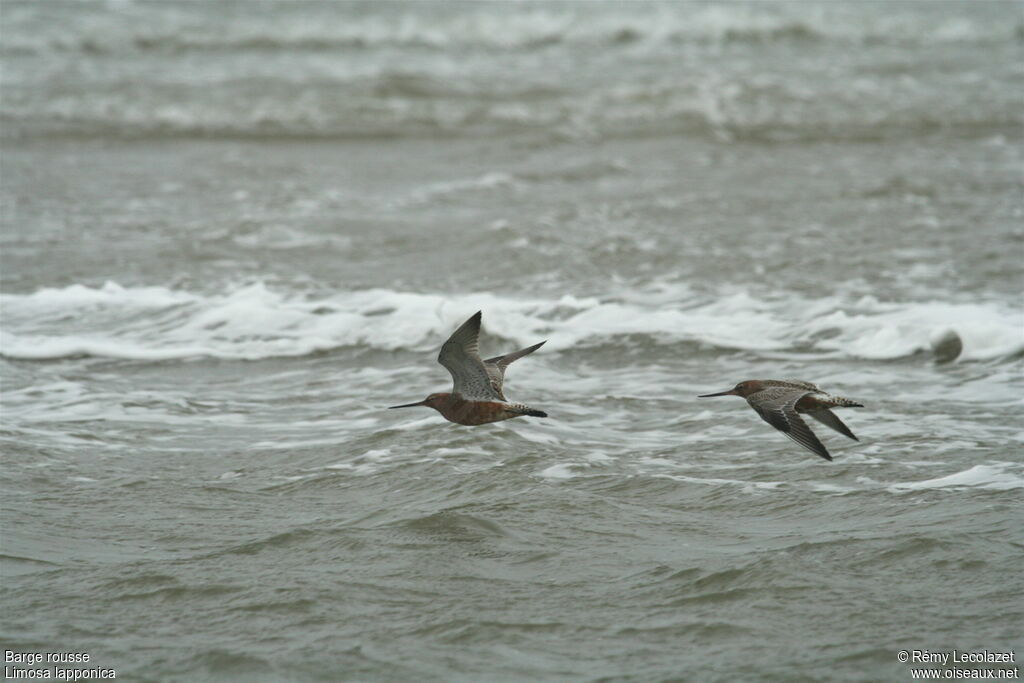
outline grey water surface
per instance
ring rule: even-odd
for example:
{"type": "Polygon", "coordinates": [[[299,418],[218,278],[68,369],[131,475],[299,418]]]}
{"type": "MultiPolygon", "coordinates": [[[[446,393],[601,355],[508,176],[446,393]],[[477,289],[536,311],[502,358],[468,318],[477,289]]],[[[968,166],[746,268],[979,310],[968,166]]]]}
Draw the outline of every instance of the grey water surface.
{"type": "Polygon", "coordinates": [[[1022,651],[1024,580],[1024,356],[1022,146],[1024,16],[1019,2],[629,3],[3,2],[0,6],[0,340],[2,471],[0,647],[14,651],[82,652],[128,681],[910,680],[901,649],[1022,651]],[[507,372],[506,395],[550,414],[473,428],[450,425],[429,409],[385,410],[451,386],[435,354],[452,329],[482,309],[485,356],[549,340],[507,372]],[[737,398],[696,399],[753,377],[804,379],[865,404],[840,413],[860,442],[812,424],[836,460],[824,462],[777,433],[737,398]],[[962,347],[954,361],[932,347],[953,337],[962,347]]]}

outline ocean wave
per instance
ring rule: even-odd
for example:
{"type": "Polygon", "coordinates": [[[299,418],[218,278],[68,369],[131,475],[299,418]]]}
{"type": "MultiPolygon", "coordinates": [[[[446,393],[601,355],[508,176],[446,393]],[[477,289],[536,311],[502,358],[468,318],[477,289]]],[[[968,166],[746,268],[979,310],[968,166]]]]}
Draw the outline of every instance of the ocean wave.
{"type": "Polygon", "coordinates": [[[349,12],[344,5],[300,5],[304,10],[293,10],[290,3],[264,3],[264,12],[221,13],[199,5],[158,6],[134,5],[130,13],[97,7],[88,12],[67,12],[61,26],[38,25],[39,16],[20,5],[8,13],[3,52],[14,55],[61,51],[91,55],[158,52],[171,53],[240,51],[344,51],[395,48],[423,50],[464,49],[530,51],[564,45],[609,48],[641,44],[704,43],[756,43],[826,41],[849,44],[942,44],[1020,40],[1021,23],[978,14],[910,12],[860,13],[843,7],[770,5],[761,7],[739,4],[708,6],[637,2],[626,9],[613,5],[598,8],[563,4],[483,5],[468,11],[447,11],[406,6],[396,14],[393,7],[378,11],[349,12]]]}
{"type": "Polygon", "coordinates": [[[627,292],[605,297],[512,298],[486,292],[452,295],[372,289],[345,292],[326,297],[281,291],[256,281],[209,295],[160,287],[124,287],[112,282],[96,288],[79,285],[24,294],[0,294],[5,329],[0,334],[0,355],[10,359],[39,360],[84,356],[150,361],[206,357],[242,360],[303,355],[345,347],[429,352],[471,312],[485,310],[485,331],[523,345],[547,338],[549,352],[617,344],[631,337],[646,337],[652,344],[690,344],[709,349],[736,349],[765,354],[791,352],[889,361],[930,352],[935,338],[953,331],[962,343],[957,362],[1016,357],[1024,352],[1024,312],[994,303],[888,302],[869,297],[847,302],[837,296],[805,301],[794,295],[763,299],[741,291],[710,298],[678,285],[661,286],[658,292],[627,292]]]}
{"type": "Polygon", "coordinates": [[[663,75],[637,82],[603,80],[578,91],[564,82],[559,87],[512,81],[483,71],[459,76],[429,71],[436,66],[417,71],[383,71],[295,81],[289,73],[265,76],[255,88],[253,79],[235,77],[183,83],[98,82],[85,86],[23,81],[9,84],[0,111],[5,136],[37,135],[167,137],[382,139],[433,136],[466,137],[529,133],[555,139],[594,139],[686,135],[718,142],[783,142],[827,140],[884,140],[943,131],[946,136],[1014,135],[1024,121],[1013,95],[996,76],[980,78],[951,94],[945,82],[908,82],[883,76],[861,76],[853,89],[834,79],[822,80],[798,74],[725,74],[711,71],[695,79],[663,75]]]}

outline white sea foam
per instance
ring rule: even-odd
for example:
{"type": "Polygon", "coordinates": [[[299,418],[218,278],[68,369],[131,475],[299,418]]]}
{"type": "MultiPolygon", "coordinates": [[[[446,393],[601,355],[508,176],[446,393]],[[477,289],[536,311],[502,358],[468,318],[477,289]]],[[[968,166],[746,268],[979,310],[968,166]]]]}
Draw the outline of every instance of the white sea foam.
{"type": "Polygon", "coordinates": [[[396,202],[401,206],[423,204],[438,199],[444,199],[466,193],[473,193],[481,191],[490,191],[502,188],[515,188],[522,184],[509,174],[500,172],[490,172],[477,177],[436,183],[416,191],[409,196],[396,202]]]}
{"type": "Polygon", "coordinates": [[[578,472],[573,470],[579,466],[570,463],[562,463],[550,466],[538,473],[540,477],[551,480],[564,480],[574,478],[578,476],[578,472]]]}
{"type": "Polygon", "coordinates": [[[719,478],[708,478],[692,477],[684,475],[678,475],[663,473],[651,475],[658,478],[666,478],[690,483],[720,485],[738,485],[748,492],[755,490],[771,490],[784,486],[787,482],[779,481],[761,482],[719,478]]]}
{"type": "Polygon", "coordinates": [[[75,307],[94,306],[104,306],[158,308],[196,301],[199,296],[158,286],[126,288],[109,281],[102,286],[96,288],[78,284],[62,288],[44,288],[28,295],[3,295],[2,301],[4,305],[12,307],[11,313],[17,314],[23,307],[30,308],[32,314],[45,315],[49,313],[64,314],[75,307]]]}
{"type": "Polygon", "coordinates": [[[906,356],[931,349],[936,335],[955,333],[962,340],[964,356],[975,361],[1024,351],[1024,314],[1020,311],[1008,312],[991,305],[932,302],[916,303],[911,305],[880,301],[866,296],[849,309],[838,308],[830,314],[808,321],[806,328],[811,334],[833,331],[835,336],[820,343],[819,348],[832,348],[853,356],[871,359],[888,359],[906,356]]]}
{"type": "Polygon", "coordinates": [[[892,484],[888,487],[890,491],[899,492],[918,490],[970,487],[986,489],[1005,490],[1024,488],[1024,478],[1018,473],[1013,472],[1009,467],[1003,467],[994,465],[976,465],[966,470],[942,477],[913,482],[905,482],[892,484]]]}
{"type": "Polygon", "coordinates": [[[937,331],[953,330],[964,343],[959,361],[986,360],[1024,352],[1024,312],[993,303],[882,302],[868,296],[848,304],[837,297],[799,301],[790,296],[763,299],[740,291],[712,299],[697,297],[684,286],[661,286],[657,292],[620,292],[608,297],[511,298],[487,292],[452,295],[373,289],[344,292],[323,298],[276,290],[256,281],[210,295],[158,287],[122,287],[112,282],[96,289],[79,285],[18,295],[0,295],[3,318],[0,352],[4,357],[33,360],[89,356],[144,360],[172,360],[205,356],[232,360],[302,355],[348,346],[430,351],[473,311],[484,310],[486,331],[524,345],[546,338],[548,352],[608,344],[627,336],[640,335],[663,344],[692,343],[709,347],[764,352],[793,351],[874,359],[896,359],[928,351],[937,331]]]}

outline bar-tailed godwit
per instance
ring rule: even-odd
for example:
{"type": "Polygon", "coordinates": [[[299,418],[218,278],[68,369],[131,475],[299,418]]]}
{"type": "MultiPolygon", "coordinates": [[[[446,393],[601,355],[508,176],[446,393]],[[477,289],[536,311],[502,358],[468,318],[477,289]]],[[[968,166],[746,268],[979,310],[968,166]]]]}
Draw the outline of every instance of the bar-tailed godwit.
{"type": "Polygon", "coordinates": [[[699,396],[706,397],[733,395],[744,397],[752,408],[767,422],[797,443],[825,459],[831,461],[831,455],[798,414],[804,413],[853,440],[858,440],[852,431],[829,409],[839,407],[863,407],[863,405],[845,398],[828,394],[812,383],[792,380],[748,380],[739,383],[731,390],[699,396]]]}
{"type": "Polygon", "coordinates": [[[395,408],[426,406],[435,409],[447,420],[464,425],[476,425],[505,420],[521,416],[547,417],[546,413],[523,404],[507,402],[503,393],[504,371],[512,362],[537,350],[545,341],[503,356],[481,360],[478,351],[478,339],[481,323],[482,313],[478,311],[453,333],[442,347],[437,360],[451,373],[454,385],[451,393],[432,393],[424,401],[390,407],[395,408]]]}

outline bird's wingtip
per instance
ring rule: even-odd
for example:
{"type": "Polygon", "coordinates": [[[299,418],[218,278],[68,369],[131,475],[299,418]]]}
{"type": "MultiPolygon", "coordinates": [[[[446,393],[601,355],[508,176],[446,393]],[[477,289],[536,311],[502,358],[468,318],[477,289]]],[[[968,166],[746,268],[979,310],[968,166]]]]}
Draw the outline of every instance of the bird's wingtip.
{"type": "Polygon", "coordinates": [[[545,340],[526,348],[525,350],[529,351],[531,353],[537,350],[543,346],[546,342],[548,340],[545,340]]]}

